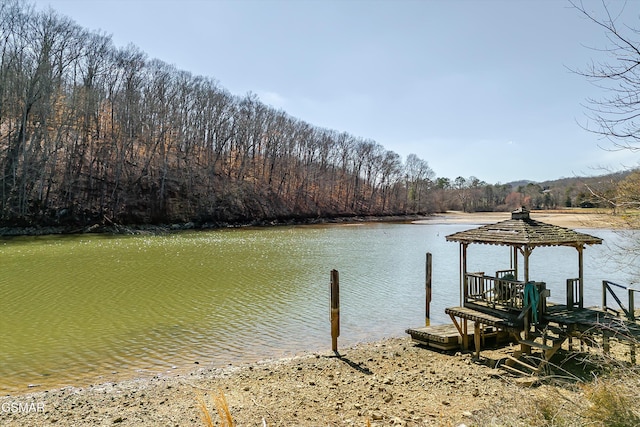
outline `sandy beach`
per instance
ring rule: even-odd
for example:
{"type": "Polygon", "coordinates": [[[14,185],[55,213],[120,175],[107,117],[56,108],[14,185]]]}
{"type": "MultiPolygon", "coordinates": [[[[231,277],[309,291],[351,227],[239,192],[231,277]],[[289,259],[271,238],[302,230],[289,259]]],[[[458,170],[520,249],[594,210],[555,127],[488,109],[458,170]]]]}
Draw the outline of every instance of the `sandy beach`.
{"type": "MultiPolygon", "coordinates": [[[[77,426],[203,426],[201,402],[205,402],[217,425],[218,416],[211,397],[223,393],[237,426],[366,426],[388,426],[528,425],[535,415],[527,409],[540,397],[557,395],[567,402],[580,396],[579,388],[565,385],[519,386],[516,381],[492,368],[508,349],[485,351],[480,361],[474,361],[470,353],[434,351],[415,345],[407,335],[339,350],[340,358],[331,352],[329,336],[326,352],[306,353],[293,358],[217,368],[200,365],[189,372],[143,379],[134,379],[79,388],[71,387],[0,397],[0,426],[40,426],[44,425],[77,426]],[[499,420],[509,417],[509,423],[499,420]]],[[[532,212],[531,218],[571,228],[613,228],[612,218],[604,213],[564,213],[532,212]]],[[[477,224],[490,223],[509,218],[509,213],[469,214],[450,212],[424,221],[477,224]]]]}
{"type": "MultiPolygon", "coordinates": [[[[419,347],[406,338],[394,338],[372,343],[361,344],[341,351],[338,358],[331,352],[306,354],[298,357],[222,369],[200,369],[185,375],[103,384],[82,389],[69,388],[0,399],[0,424],[4,426],[72,425],[77,426],[204,426],[199,401],[204,401],[217,421],[217,414],[211,397],[223,392],[237,426],[365,426],[368,420],[372,425],[437,426],[477,425],[495,417],[495,404],[502,416],[518,418],[522,403],[550,393],[578,393],[551,386],[519,387],[513,379],[502,377],[500,372],[491,368],[492,358],[476,362],[469,353],[443,353],[419,347]],[[31,412],[11,412],[11,405],[17,403],[33,408],[31,412]]],[[[490,357],[497,357],[489,351],[490,357]]]]}
{"type": "MultiPolygon", "coordinates": [[[[604,228],[617,228],[624,227],[626,224],[622,217],[613,215],[610,211],[590,209],[579,209],[565,209],[551,210],[531,211],[530,215],[532,219],[567,228],[593,229],[604,228]]],[[[418,221],[423,223],[460,224],[479,225],[490,224],[509,219],[512,213],[507,212],[488,212],[468,213],[457,211],[449,211],[449,212],[434,215],[428,219],[418,221]]]]}

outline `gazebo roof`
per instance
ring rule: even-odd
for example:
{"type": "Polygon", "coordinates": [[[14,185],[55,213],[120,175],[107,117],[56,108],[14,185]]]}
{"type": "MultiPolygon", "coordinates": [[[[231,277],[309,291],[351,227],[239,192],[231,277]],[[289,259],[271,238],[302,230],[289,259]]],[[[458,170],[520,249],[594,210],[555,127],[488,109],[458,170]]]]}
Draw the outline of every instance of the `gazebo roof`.
{"type": "Polygon", "coordinates": [[[545,246],[582,246],[602,243],[603,239],[566,228],[545,223],[531,219],[528,210],[520,209],[513,212],[511,219],[473,229],[459,232],[446,236],[446,241],[456,241],[462,243],[474,243],[513,246],[526,246],[530,247],[545,246]]]}

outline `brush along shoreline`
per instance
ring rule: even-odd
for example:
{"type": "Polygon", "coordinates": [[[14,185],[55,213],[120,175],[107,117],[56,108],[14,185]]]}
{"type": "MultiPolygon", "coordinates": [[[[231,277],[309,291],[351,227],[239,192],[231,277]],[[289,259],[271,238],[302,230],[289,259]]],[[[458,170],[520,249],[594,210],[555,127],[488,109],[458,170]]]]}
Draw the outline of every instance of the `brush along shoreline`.
{"type": "MultiPolygon", "coordinates": [[[[493,368],[496,361],[506,356],[509,348],[484,352],[481,361],[473,361],[471,353],[442,353],[417,346],[407,337],[397,337],[341,349],[339,356],[329,351],[304,354],[296,357],[220,368],[202,366],[190,372],[81,387],[72,387],[0,397],[0,426],[31,426],[54,425],[95,426],[114,425],[203,426],[199,401],[203,398],[212,414],[216,413],[211,397],[223,392],[234,420],[238,426],[275,426],[368,425],[399,425],[412,426],[435,425],[485,425],[492,419],[500,426],[500,419],[520,420],[526,426],[530,420],[529,403],[556,395],[559,407],[577,399],[582,391],[570,383],[525,388],[493,368]]],[[[474,224],[483,221],[495,222],[502,218],[487,218],[481,214],[448,213],[426,221],[474,224]]],[[[557,224],[577,228],[614,228],[601,225],[602,217],[581,215],[578,222],[557,224]]],[[[552,223],[551,219],[532,214],[535,219],[552,223]]]]}

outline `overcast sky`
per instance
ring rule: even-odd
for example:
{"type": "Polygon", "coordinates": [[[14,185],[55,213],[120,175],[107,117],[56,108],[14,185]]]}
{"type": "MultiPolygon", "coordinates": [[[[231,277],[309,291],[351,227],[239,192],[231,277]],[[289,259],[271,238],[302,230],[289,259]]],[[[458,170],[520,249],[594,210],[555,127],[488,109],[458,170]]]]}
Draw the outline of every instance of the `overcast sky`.
{"type": "MultiPolygon", "coordinates": [[[[474,176],[492,184],[524,179],[540,181],[565,177],[604,174],[603,166],[613,170],[639,166],[639,154],[607,151],[612,145],[581,128],[586,122],[585,98],[600,98],[606,94],[569,70],[583,68],[593,59],[603,59],[602,54],[589,48],[605,48],[606,34],[562,0],[443,1],[204,0],[36,0],[37,9],[50,7],[86,28],[110,33],[116,46],[134,44],[149,55],[196,74],[214,77],[227,91],[240,96],[253,91],[265,102],[313,125],[336,130],[375,141],[405,157],[412,152],[427,161],[438,177],[474,176]]],[[[640,1],[626,3],[610,2],[610,11],[621,12],[620,21],[639,29],[640,1]]],[[[587,0],[586,8],[602,12],[602,1],[587,0]]]]}

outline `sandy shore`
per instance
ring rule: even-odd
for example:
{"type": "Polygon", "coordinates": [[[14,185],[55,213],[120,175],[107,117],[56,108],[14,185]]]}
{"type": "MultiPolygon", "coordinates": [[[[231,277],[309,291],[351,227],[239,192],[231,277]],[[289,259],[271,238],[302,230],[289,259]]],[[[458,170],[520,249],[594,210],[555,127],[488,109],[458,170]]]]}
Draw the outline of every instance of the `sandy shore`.
{"type": "MultiPolygon", "coordinates": [[[[624,227],[626,224],[621,216],[615,216],[608,211],[587,209],[567,209],[563,210],[551,210],[533,211],[529,214],[532,219],[567,228],[581,228],[586,229],[591,228],[595,229],[600,228],[617,228],[624,227]]],[[[511,214],[507,212],[490,212],[468,213],[456,211],[450,211],[443,214],[437,214],[428,219],[416,221],[422,223],[457,224],[484,225],[499,222],[510,218],[511,214]]]]}
{"type": "Polygon", "coordinates": [[[109,383],[82,389],[69,388],[0,399],[0,426],[36,426],[49,425],[102,426],[111,425],[134,426],[204,426],[198,401],[203,398],[217,423],[218,417],[211,396],[223,392],[237,426],[366,426],[367,420],[373,425],[435,426],[482,425],[499,415],[527,419],[526,413],[519,415],[522,403],[559,390],[550,385],[524,389],[489,366],[495,361],[487,358],[482,363],[474,362],[470,354],[437,352],[414,345],[408,337],[363,344],[342,350],[340,359],[331,352],[307,354],[299,357],[223,369],[201,369],[182,376],[156,377],[148,381],[134,380],[115,384],[109,383]],[[33,408],[29,414],[10,410],[18,404],[33,408]]]}
{"type": "MultiPolygon", "coordinates": [[[[306,354],[292,359],[269,361],[220,369],[201,368],[185,374],[94,385],[86,388],[66,388],[0,398],[0,426],[72,425],[77,426],[204,426],[199,400],[204,399],[218,426],[212,395],[223,392],[237,426],[333,426],[344,425],[365,426],[368,420],[373,426],[399,425],[410,426],[440,425],[444,426],[473,425],[489,425],[491,421],[511,417],[509,422],[497,421],[495,425],[528,425],[532,415],[523,410],[523,403],[556,393],[564,399],[571,399],[580,393],[569,388],[549,385],[533,388],[519,387],[513,379],[506,378],[490,367],[504,354],[487,352],[482,363],[473,361],[470,354],[437,352],[414,345],[407,336],[363,344],[342,350],[339,359],[331,352],[306,354]]],[[[531,218],[571,228],[611,228],[615,222],[605,213],[533,212],[531,218]]],[[[509,218],[509,213],[469,214],[451,212],[425,221],[476,224],[492,223],[509,218]]]]}

